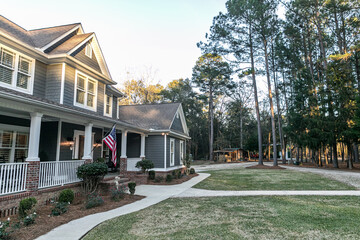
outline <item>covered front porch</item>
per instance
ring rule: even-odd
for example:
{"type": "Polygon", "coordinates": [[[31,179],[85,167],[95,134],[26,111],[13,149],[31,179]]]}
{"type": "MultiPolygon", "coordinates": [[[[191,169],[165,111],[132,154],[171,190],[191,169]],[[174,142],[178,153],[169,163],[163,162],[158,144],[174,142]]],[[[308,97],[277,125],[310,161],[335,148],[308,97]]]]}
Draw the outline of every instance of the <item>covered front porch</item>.
{"type": "MultiPolygon", "coordinates": [[[[88,161],[96,160],[104,158],[106,163],[111,157],[111,152],[102,141],[103,137],[110,129],[113,121],[108,122],[95,119],[83,118],[76,115],[71,116],[66,114],[62,116],[44,111],[38,111],[30,112],[2,107],[0,107],[0,195],[16,193],[26,191],[36,191],[39,189],[79,182],[76,173],[77,167],[88,161]]],[[[127,159],[131,162],[138,161],[145,156],[145,133],[132,129],[128,129],[117,123],[117,143],[118,148],[117,157],[117,165],[126,165],[120,166],[120,170],[127,170],[127,159]]]]}

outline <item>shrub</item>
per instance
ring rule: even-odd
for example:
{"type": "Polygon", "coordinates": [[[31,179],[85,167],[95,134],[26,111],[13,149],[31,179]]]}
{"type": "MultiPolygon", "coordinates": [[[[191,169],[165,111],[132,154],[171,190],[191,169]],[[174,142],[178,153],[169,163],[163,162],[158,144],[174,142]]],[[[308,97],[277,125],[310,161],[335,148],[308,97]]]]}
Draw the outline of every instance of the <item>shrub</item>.
{"type": "Polygon", "coordinates": [[[135,191],[136,183],[135,182],[132,182],[128,183],[128,185],[129,191],[131,195],[134,195],[135,191]]]}
{"type": "Polygon", "coordinates": [[[169,174],[166,176],[166,182],[171,182],[173,180],[173,176],[169,174]]]}
{"type": "Polygon", "coordinates": [[[104,163],[92,162],[94,163],[84,164],[78,167],[77,172],[77,176],[81,179],[83,180],[83,188],[86,194],[94,193],[97,189],[100,182],[104,177],[107,172],[108,168],[106,164],[104,163]]]}
{"type": "Polygon", "coordinates": [[[190,168],[190,174],[195,174],[195,169],[194,168],[190,168]]]}
{"type": "Polygon", "coordinates": [[[150,180],[154,180],[155,179],[155,175],[156,175],[155,171],[151,170],[150,172],[149,170],[149,178],[150,180]]]}
{"type": "Polygon", "coordinates": [[[52,210],[51,213],[52,216],[58,216],[62,214],[67,212],[68,208],[68,202],[58,202],[52,210]]]}
{"type": "Polygon", "coordinates": [[[10,219],[9,217],[7,220],[2,222],[0,220],[0,238],[1,240],[5,240],[9,238],[9,233],[6,229],[9,227],[10,219]]]}
{"type": "Polygon", "coordinates": [[[37,215],[36,216],[36,212],[33,213],[28,215],[23,219],[23,224],[26,226],[30,225],[35,223],[35,219],[37,215]]]}
{"type": "Polygon", "coordinates": [[[104,201],[101,196],[100,196],[96,193],[91,193],[88,197],[86,201],[85,208],[88,209],[99,206],[105,203],[104,202],[104,201]]]}
{"type": "Polygon", "coordinates": [[[172,173],[173,177],[177,179],[180,179],[181,177],[181,170],[174,170],[172,173]]]}
{"type": "Polygon", "coordinates": [[[156,176],[154,180],[154,181],[158,183],[159,182],[163,182],[164,181],[164,177],[162,176],[156,176]]]}
{"type": "Polygon", "coordinates": [[[124,198],[126,192],[126,188],[123,184],[122,186],[116,188],[110,189],[111,195],[111,199],[115,201],[118,201],[124,198]]]}
{"type": "Polygon", "coordinates": [[[106,159],[105,161],[105,158],[97,158],[96,162],[101,163],[105,163],[106,159]]]}
{"type": "Polygon", "coordinates": [[[70,189],[66,189],[62,191],[60,192],[62,193],[60,193],[58,201],[64,203],[72,203],[74,199],[75,195],[74,197],[74,192],[70,189]]]}
{"type": "Polygon", "coordinates": [[[19,208],[19,216],[22,218],[24,218],[28,216],[28,215],[32,213],[32,211],[35,206],[37,202],[37,200],[33,197],[29,197],[31,198],[27,198],[20,201],[19,208]]]}
{"type": "Polygon", "coordinates": [[[148,170],[152,168],[154,168],[154,163],[152,161],[145,159],[142,160],[137,162],[135,166],[137,168],[141,168],[142,172],[144,173],[148,170]]]}

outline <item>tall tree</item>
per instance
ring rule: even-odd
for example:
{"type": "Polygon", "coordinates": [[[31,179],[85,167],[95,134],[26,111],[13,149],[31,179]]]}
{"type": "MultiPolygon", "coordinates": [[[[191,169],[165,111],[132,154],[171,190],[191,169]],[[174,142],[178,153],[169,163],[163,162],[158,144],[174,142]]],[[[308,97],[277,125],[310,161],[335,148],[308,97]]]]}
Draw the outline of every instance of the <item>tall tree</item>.
{"type": "Polygon", "coordinates": [[[208,112],[209,118],[209,160],[212,161],[213,159],[214,128],[214,98],[218,95],[223,93],[230,85],[231,77],[231,68],[229,64],[222,59],[222,57],[216,54],[207,53],[201,56],[197,61],[193,69],[192,79],[196,86],[200,88],[200,91],[204,93],[208,98],[209,108],[208,112]]]}

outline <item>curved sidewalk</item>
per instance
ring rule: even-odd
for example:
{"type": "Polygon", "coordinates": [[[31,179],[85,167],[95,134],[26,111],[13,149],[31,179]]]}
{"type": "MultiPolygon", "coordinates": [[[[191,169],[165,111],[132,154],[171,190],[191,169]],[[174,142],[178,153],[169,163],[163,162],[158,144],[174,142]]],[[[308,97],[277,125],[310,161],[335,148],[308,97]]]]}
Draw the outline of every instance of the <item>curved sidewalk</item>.
{"type": "Polygon", "coordinates": [[[105,221],[119,216],[138,211],[160,202],[185,191],[206,178],[211,175],[202,173],[186,182],[176,185],[161,186],[157,185],[141,185],[136,188],[136,194],[146,196],[146,198],[130,204],[109,211],[86,216],[82,218],[74,220],[66,224],[62,225],[39,237],[38,240],[72,240],[79,239],[96,226],[105,221]]]}

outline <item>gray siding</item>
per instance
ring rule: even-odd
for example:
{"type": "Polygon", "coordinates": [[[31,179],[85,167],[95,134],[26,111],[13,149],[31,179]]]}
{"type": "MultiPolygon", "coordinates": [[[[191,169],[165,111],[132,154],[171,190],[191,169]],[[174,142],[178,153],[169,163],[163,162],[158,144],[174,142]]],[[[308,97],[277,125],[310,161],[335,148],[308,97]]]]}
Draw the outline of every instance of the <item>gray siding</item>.
{"type": "Polygon", "coordinates": [[[42,122],[41,126],[40,141],[39,152],[39,156],[41,161],[55,161],[56,159],[57,134],[58,130],[58,122],[42,122]]]}
{"type": "Polygon", "coordinates": [[[45,98],[46,85],[47,65],[41,62],[36,60],[35,65],[34,81],[33,94],[34,96],[42,98],[45,98]]]}
{"type": "Polygon", "coordinates": [[[74,57],[85,64],[101,73],[101,70],[93,50],[92,54],[92,58],[89,58],[89,57],[85,55],[85,50],[86,44],[85,44],[82,46],[79,49],[70,55],[74,57]]]}
{"type": "Polygon", "coordinates": [[[157,168],[164,168],[164,136],[158,135],[151,135],[145,138],[145,153],[146,159],[150,160],[154,163],[154,167],[157,168]]]}
{"type": "Polygon", "coordinates": [[[117,97],[113,96],[112,112],[112,115],[115,120],[117,117],[117,97]]]}
{"type": "Polygon", "coordinates": [[[61,82],[62,68],[62,64],[57,64],[55,65],[48,65],[47,70],[47,74],[45,98],[51,100],[51,101],[60,102],[61,82]]]}
{"type": "MultiPolygon", "coordinates": [[[[176,138],[171,136],[171,137],[168,136],[167,139],[167,168],[168,168],[181,165],[180,162],[180,139],[176,138]],[[174,166],[170,166],[170,137],[171,139],[175,139],[175,161],[174,166]]],[[[185,142],[184,143],[185,145],[185,142]]]]}
{"type": "Polygon", "coordinates": [[[64,94],[64,98],[63,103],[64,105],[73,106],[74,98],[74,93],[75,75],[75,69],[72,67],[68,65],[66,65],[65,70],[65,75],[64,94]]]}
{"type": "Polygon", "coordinates": [[[141,138],[139,134],[132,133],[128,133],[127,138],[127,157],[130,158],[136,158],[140,156],[141,138]]]}
{"type": "Polygon", "coordinates": [[[97,112],[101,115],[105,114],[104,113],[104,92],[105,84],[101,82],[98,82],[98,91],[97,95],[98,93],[97,104],[97,112]]]}
{"type": "Polygon", "coordinates": [[[184,133],[182,132],[184,132],[181,121],[180,117],[178,118],[175,116],[173,123],[171,127],[171,129],[176,131],[184,133]]]}

